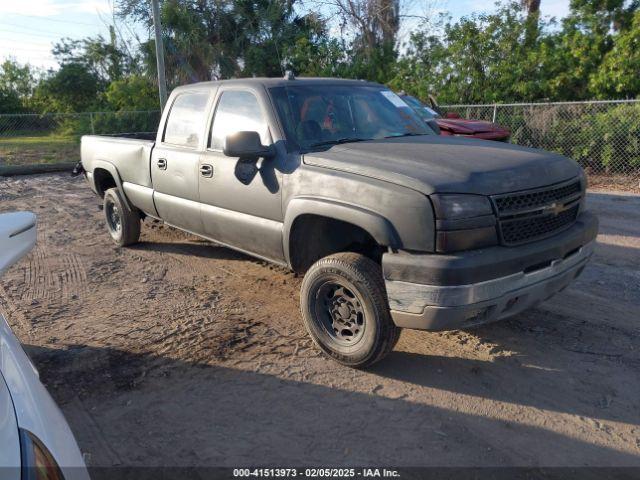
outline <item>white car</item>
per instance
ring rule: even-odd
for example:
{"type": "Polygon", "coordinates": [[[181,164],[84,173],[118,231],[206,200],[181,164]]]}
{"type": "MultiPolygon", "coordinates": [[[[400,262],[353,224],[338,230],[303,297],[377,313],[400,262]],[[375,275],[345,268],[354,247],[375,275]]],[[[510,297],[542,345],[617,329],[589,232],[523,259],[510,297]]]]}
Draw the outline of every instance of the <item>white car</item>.
{"type": "MultiPolygon", "coordinates": [[[[20,343],[11,330],[5,318],[0,315],[0,479],[5,480],[73,480],[85,480],[89,478],[83,458],[73,435],[63,415],[39,379],[38,372],[25,353],[20,343]]],[[[14,263],[28,253],[36,243],[36,216],[29,212],[0,214],[0,276],[14,263]]]]}

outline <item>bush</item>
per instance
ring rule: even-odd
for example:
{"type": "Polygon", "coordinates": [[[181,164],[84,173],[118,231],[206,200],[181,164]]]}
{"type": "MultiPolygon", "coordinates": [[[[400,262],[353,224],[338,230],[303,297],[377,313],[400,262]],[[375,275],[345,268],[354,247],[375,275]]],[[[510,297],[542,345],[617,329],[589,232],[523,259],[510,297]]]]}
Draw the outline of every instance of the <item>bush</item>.
{"type": "Polygon", "coordinates": [[[117,111],[148,110],[153,110],[159,107],[158,93],[157,88],[150,79],[137,75],[133,75],[122,79],[111,82],[105,93],[105,97],[110,107],[117,111]]]}
{"type": "Polygon", "coordinates": [[[93,132],[96,134],[112,134],[128,132],[154,132],[157,130],[160,118],[160,111],[151,111],[147,112],[143,111],[141,112],[102,112],[93,114],[93,132]]]}
{"type": "MultiPolygon", "coordinates": [[[[618,174],[640,174],[640,103],[626,104],[586,104],[544,105],[505,107],[498,106],[496,122],[512,130],[511,143],[558,152],[575,160],[592,173],[618,174]]],[[[467,111],[459,111],[464,116],[467,111]]],[[[472,115],[467,118],[477,118],[472,115]]]]}

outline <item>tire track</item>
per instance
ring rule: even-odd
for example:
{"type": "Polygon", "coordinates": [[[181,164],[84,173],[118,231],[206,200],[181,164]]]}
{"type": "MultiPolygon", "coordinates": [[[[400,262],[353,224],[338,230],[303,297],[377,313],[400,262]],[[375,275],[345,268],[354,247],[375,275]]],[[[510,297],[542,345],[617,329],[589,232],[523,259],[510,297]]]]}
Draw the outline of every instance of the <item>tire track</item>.
{"type": "Polygon", "coordinates": [[[49,255],[39,246],[31,256],[28,263],[24,268],[24,282],[25,286],[20,297],[22,300],[45,299],[51,300],[81,297],[86,293],[87,274],[80,257],[74,254],[65,254],[58,256],[49,255]]]}
{"type": "Polygon", "coordinates": [[[23,281],[24,286],[19,297],[23,300],[46,299],[51,300],[81,297],[86,294],[88,277],[81,257],[74,253],[68,253],[58,254],[47,247],[46,236],[43,228],[38,234],[38,243],[28,258],[28,262],[23,268],[23,281]]]}
{"type": "Polygon", "coordinates": [[[18,308],[12,300],[10,295],[6,291],[2,284],[0,282],[0,313],[8,322],[9,319],[16,320],[20,326],[22,331],[28,336],[30,341],[34,338],[33,335],[30,321],[24,314],[20,308],[18,308]]]}

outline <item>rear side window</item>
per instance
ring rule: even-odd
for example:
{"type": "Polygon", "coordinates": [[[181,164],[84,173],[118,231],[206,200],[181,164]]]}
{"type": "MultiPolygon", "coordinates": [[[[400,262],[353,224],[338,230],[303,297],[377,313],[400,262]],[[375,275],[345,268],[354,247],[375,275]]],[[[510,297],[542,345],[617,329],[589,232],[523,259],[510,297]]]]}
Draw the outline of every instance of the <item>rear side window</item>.
{"type": "Polygon", "coordinates": [[[167,121],[163,141],[169,144],[194,148],[198,146],[206,115],[206,107],[209,95],[206,91],[196,93],[186,93],[178,95],[173,103],[167,121]]]}
{"type": "Polygon", "coordinates": [[[226,136],[239,131],[255,131],[259,133],[262,143],[266,145],[270,143],[267,124],[257,98],[251,92],[245,91],[225,91],[222,94],[217,107],[212,127],[211,140],[211,148],[218,150],[223,150],[226,136]]]}

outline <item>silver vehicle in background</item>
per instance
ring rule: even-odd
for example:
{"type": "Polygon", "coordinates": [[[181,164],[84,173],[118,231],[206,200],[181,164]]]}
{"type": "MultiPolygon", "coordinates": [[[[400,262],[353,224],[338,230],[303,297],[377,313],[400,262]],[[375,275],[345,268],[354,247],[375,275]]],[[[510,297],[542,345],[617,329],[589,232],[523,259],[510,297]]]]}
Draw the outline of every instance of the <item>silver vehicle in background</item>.
{"type": "MultiPolygon", "coordinates": [[[[0,480],[74,480],[84,480],[89,478],[83,459],[74,437],[63,415],[39,379],[38,372],[29,359],[4,317],[0,314],[0,480]]],[[[0,213],[0,276],[13,264],[29,252],[36,243],[36,216],[30,212],[0,213]]]]}

